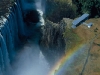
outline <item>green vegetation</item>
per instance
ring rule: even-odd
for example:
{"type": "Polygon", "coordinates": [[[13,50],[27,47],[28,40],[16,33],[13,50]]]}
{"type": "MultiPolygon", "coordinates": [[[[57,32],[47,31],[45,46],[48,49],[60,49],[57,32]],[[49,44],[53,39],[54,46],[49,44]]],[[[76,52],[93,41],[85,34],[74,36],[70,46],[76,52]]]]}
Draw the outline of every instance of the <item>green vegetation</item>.
{"type": "Polygon", "coordinates": [[[77,17],[75,16],[79,16],[83,14],[84,13],[89,13],[90,15],[90,19],[92,16],[92,18],[96,17],[94,18],[100,17],[100,0],[72,0],[72,2],[73,3],[69,4],[69,0],[46,0],[47,4],[46,11],[46,18],[50,20],[51,21],[55,22],[59,22],[62,18],[69,18],[73,19],[77,17]]]}
{"type": "Polygon", "coordinates": [[[95,27],[94,32],[97,32],[98,30],[98,28],[96,28],[95,27]]]}
{"type": "Polygon", "coordinates": [[[100,55],[97,53],[93,53],[91,54],[90,54],[92,58],[93,59],[97,59],[100,55]]]}
{"type": "Polygon", "coordinates": [[[94,18],[100,17],[100,0],[72,0],[72,4],[69,4],[68,0],[47,0],[46,16],[46,18],[50,20],[51,21],[55,22],[59,22],[62,18],[69,18],[73,19],[77,16],[82,15],[84,13],[88,13],[91,15],[89,16],[93,18],[96,17],[94,18]]]}
{"type": "Polygon", "coordinates": [[[15,0],[0,0],[0,18],[1,16],[1,15],[6,17],[6,13],[10,12],[9,11],[9,9],[8,8],[13,5],[14,1],[15,0]]]}
{"type": "Polygon", "coordinates": [[[99,72],[100,74],[100,67],[99,69],[98,67],[94,69],[94,72],[99,72]]]}
{"type": "Polygon", "coordinates": [[[75,4],[77,7],[77,13],[78,11],[77,15],[80,15],[84,13],[89,13],[90,15],[90,17],[100,17],[100,0],[72,0],[73,4],[75,4]]]}
{"type": "Polygon", "coordinates": [[[80,38],[76,33],[74,33],[73,29],[70,29],[66,27],[65,33],[63,34],[67,44],[66,48],[67,46],[67,50],[73,47],[77,44],[78,44],[81,39],[80,38]]]}
{"type": "Polygon", "coordinates": [[[68,0],[47,0],[46,14],[46,18],[49,19],[49,20],[57,23],[58,22],[61,20],[63,19],[61,18],[69,18],[74,19],[76,16],[76,9],[74,5],[69,4],[68,0]]]}
{"type": "Polygon", "coordinates": [[[100,44],[96,44],[99,46],[100,46],[100,44]]]}

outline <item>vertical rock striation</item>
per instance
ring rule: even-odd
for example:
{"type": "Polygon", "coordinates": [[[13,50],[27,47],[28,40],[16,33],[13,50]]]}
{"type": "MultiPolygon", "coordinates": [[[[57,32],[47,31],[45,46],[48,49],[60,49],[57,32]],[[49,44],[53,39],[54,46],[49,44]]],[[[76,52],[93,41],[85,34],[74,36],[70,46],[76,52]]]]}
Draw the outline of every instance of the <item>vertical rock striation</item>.
{"type": "Polygon", "coordinates": [[[46,24],[45,25],[42,29],[42,37],[40,43],[40,47],[43,53],[47,59],[48,61],[51,65],[58,61],[59,58],[63,55],[64,55],[65,51],[66,44],[65,39],[63,36],[63,34],[65,31],[67,25],[66,21],[67,23],[69,19],[64,19],[59,23],[54,23],[48,20],[46,20],[46,24]]]}

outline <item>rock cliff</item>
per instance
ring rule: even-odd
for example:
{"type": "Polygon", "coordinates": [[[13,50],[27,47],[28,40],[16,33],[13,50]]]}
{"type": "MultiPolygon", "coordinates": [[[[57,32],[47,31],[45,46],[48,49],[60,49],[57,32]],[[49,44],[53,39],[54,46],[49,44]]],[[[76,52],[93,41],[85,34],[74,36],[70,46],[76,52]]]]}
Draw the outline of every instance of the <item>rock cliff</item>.
{"type": "Polygon", "coordinates": [[[42,27],[42,37],[40,41],[40,47],[45,56],[49,62],[50,64],[54,64],[56,61],[57,63],[57,61],[61,56],[65,54],[66,40],[63,35],[65,31],[67,26],[69,25],[66,25],[72,21],[73,20],[66,18],[60,21],[62,22],[59,23],[54,23],[48,20],[46,20],[46,22],[45,26],[42,27]]]}

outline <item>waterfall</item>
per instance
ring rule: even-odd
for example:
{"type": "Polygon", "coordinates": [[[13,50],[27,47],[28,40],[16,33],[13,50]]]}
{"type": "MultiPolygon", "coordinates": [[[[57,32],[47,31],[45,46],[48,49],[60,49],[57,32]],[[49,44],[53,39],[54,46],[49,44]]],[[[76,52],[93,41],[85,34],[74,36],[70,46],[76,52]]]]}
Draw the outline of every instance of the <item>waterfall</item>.
{"type": "Polygon", "coordinates": [[[7,14],[7,18],[6,20],[3,16],[2,19],[3,20],[0,20],[1,23],[0,28],[0,75],[39,75],[39,74],[43,75],[47,75],[48,70],[49,72],[49,67],[47,62],[44,56],[40,50],[39,47],[38,42],[39,44],[39,39],[41,35],[40,28],[44,25],[43,12],[42,8],[44,7],[40,8],[42,6],[38,6],[38,2],[39,3],[43,2],[41,0],[36,2],[37,1],[34,1],[30,0],[30,2],[27,0],[16,0],[15,4],[13,6],[9,8],[10,12],[8,16],[7,14]]]}

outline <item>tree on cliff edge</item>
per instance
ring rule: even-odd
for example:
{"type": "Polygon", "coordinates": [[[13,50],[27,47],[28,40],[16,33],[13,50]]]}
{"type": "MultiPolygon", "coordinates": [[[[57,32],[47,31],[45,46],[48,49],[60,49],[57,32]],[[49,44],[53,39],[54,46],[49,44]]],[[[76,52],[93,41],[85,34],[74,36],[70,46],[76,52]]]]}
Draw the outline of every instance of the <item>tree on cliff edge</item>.
{"type": "Polygon", "coordinates": [[[49,19],[51,21],[56,22],[60,22],[58,21],[62,20],[62,18],[71,18],[72,19],[76,17],[76,9],[73,5],[69,4],[68,0],[47,0],[47,7],[46,11],[47,15],[46,14],[47,19],[49,19]]]}
{"type": "Polygon", "coordinates": [[[78,14],[82,14],[87,12],[88,13],[90,14],[90,17],[100,17],[100,0],[72,0],[75,5],[76,5],[78,9],[77,10],[78,14]]]}

